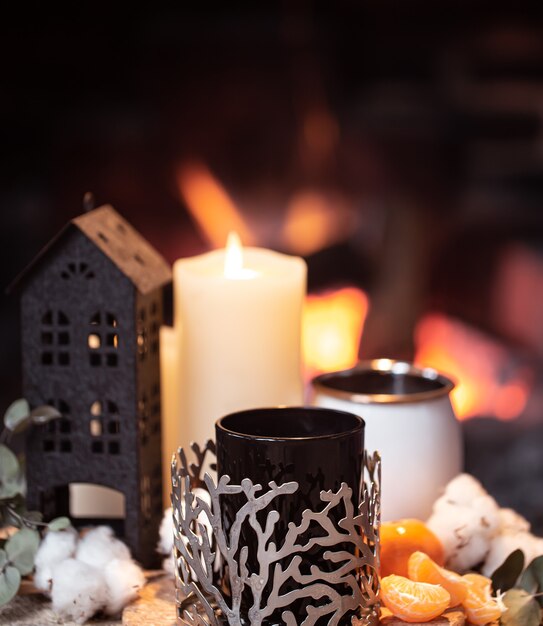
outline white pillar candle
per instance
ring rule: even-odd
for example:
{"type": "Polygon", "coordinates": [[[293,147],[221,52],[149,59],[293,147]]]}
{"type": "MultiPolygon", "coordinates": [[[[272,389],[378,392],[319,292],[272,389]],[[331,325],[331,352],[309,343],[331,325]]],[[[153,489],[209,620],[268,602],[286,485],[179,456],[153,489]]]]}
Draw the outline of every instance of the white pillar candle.
{"type": "Polygon", "coordinates": [[[306,287],[306,264],[302,259],[259,248],[242,248],[236,236],[230,236],[226,250],[218,250],[196,257],[178,260],[174,266],[175,323],[177,328],[182,327],[183,337],[180,347],[182,370],[180,378],[182,390],[181,415],[184,447],[192,441],[203,442],[214,435],[214,422],[229,412],[257,407],[301,404],[303,400],[303,386],[301,374],[301,316],[306,287]]]}
{"type": "Polygon", "coordinates": [[[162,460],[163,482],[163,501],[165,509],[170,506],[171,481],[171,460],[182,440],[181,428],[182,424],[180,417],[181,413],[180,403],[181,399],[180,377],[179,348],[181,337],[181,329],[162,325],[160,329],[160,360],[161,382],[162,428],[162,460]]]}

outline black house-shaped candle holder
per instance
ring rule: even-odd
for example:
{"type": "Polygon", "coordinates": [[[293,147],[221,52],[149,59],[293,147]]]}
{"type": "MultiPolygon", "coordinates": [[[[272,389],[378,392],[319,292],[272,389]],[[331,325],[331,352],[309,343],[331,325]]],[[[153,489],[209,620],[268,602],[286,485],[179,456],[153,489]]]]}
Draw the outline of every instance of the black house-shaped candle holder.
{"type": "Polygon", "coordinates": [[[31,405],[52,404],[64,417],[32,430],[27,442],[28,506],[43,511],[45,518],[69,514],[69,484],[89,483],[117,490],[124,495],[125,517],[116,527],[130,547],[135,558],[147,566],[153,566],[162,510],[161,467],[161,419],[159,351],[159,328],[163,321],[163,289],[171,280],[171,267],[111,206],[102,206],[72,220],[16,280],[21,293],[23,392],[31,405]]]}

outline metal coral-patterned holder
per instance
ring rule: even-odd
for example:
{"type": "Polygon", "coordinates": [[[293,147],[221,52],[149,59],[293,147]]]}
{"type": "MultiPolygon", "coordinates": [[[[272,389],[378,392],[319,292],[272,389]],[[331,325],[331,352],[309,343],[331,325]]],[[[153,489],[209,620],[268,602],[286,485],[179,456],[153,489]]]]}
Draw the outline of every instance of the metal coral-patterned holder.
{"type": "Polygon", "coordinates": [[[326,624],[333,626],[352,620],[353,626],[375,626],[379,618],[378,590],[380,497],[380,456],[366,453],[358,509],[352,505],[352,488],[343,482],[338,491],[320,491],[322,509],[315,511],[305,509],[299,522],[283,523],[285,529],[281,546],[270,540],[282,522],[272,503],[285,494],[294,494],[298,489],[298,482],[279,484],[271,480],[267,489],[245,477],[239,485],[230,484],[230,476],[222,475],[216,484],[207,472],[202,476],[204,465],[214,469],[215,443],[209,439],[204,447],[192,443],[195,462],[189,463],[182,448],[172,462],[172,498],[174,525],[174,552],[176,568],[176,595],[178,624],[194,626],[239,626],[283,623],[287,626],[326,624]],[[230,528],[224,528],[221,503],[232,494],[243,494],[243,501],[230,528]],[[240,535],[245,524],[252,528],[252,545],[241,545],[240,535]],[[249,551],[256,554],[257,571],[248,571],[249,551]],[[291,607],[304,602],[304,619],[297,618],[291,607]],[[304,562],[314,550],[322,550],[322,560],[316,566],[314,557],[304,562]],[[307,534],[309,526],[320,527],[318,533],[307,534]],[[252,598],[248,610],[243,610],[247,595],[252,598]]]}

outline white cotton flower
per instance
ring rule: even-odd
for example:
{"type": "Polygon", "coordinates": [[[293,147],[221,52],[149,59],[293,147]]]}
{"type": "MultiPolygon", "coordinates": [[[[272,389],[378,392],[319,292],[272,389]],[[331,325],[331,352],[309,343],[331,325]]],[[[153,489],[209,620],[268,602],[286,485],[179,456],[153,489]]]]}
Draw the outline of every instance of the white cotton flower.
{"type": "Polygon", "coordinates": [[[463,474],[454,479],[447,487],[444,495],[435,502],[432,515],[426,524],[440,540],[444,548],[447,565],[459,572],[466,571],[483,562],[490,548],[490,543],[499,528],[499,508],[494,499],[483,491],[479,483],[467,475],[463,474]],[[469,494],[462,499],[461,493],[469,494]],[[454,501],[462,500],[465,504],[459,503],[454,501]]]}
{"type": "Polygon", "coordinates": [[[490,549],[485,562],[482,568],[482,573],[486,576],[491,576],[495,570],[499,567],[512,552],[518,549],[523,551],[525,558],[525,567],[529,565],[534,558],[543,555],[543,539],[535,536],[528,532],[522,531],[520,532],[506,532],[495,537],[492,542],[490,549]]]}
{"type": "Polygon", "coordinates": [[[438,537],[444,548],[446,559],[463,547],[467,542],[474,525],[472,512],[469,508],[453,505],[443,501],[439,504],[434,505],[434,514],[427,520],[427,525],[434,534],[438,537]]]}
{"type": "Polygon", "coordinates": [[[121,541],[114,537],[113,531],[110,527],[104,526],[99,526],[87,532],[80,541],[77,547],[76,558],[80,561],[99,568],[104,568],[112,559],[130,560],[131,556],[129,548],[121,541]]]}
{"type": "Polygon", "coordinates": [[[515,549],[522,549],[525,555],[526,566],[536,557],[543,554],[543,538],[534,537],[529,531],[531,526],[528,521],[511,509],[500,509],[497,503],[484,489],[479,481],[467,474],[460,474],[448,484],[443,495],[434,503],[432,515],[426,524],[437,535],[444,547],[447,566],[459,572],[464,572],[484,562],[482,569],[483,575],[490,576],[515,549]]]}
{"type": "Polygon", "coordinates": [[[35,565],[34,584],[36,588],[44,592],[49,592],[51,588],[52,574],[53,567],[59,563],[71,557],[75,554],[78,537],[77,532],[72,527],[61,531],[48,531],[45,537],[41,543],[35,557],[35,565]]]}
{"type": "Polygon", "coordinates": [[[465,506],[469,506],[476,497],[488,495],[481,483],[471,475],[464,473],[457,476],[449,482],[442,497],[449,502],[459,505],[465,506]]]}
{"type": "Polygon", "coordinates": [[[126,605],[137,597],[139,590],[145,585],[145,578],[142,570],[133,560],[118,559],[114,559],[106,565],[104,572],[104,576],[107,587],[107,602],[105,610],[107,614],[112,615],[119,614],[126,605]]]}
{"type": "Polygon", "coordinates": [[[173,553],[163,560],[162,564],[162,568],[170,577],[174,577],[175,575],[175,561],[173,553]]]}
{"type": "Polygon", "coordinates": [[[105,605],[107,600],[106,584],[102,572],[97,568],[77,560],[69,558],[53,567],[52,590],[51,594],[53,610],[63,619],[72,620],[79,624],[83,624],[105,605]]]}
{"type": "Polygon", "coordinates": [[[499,510],[500,526],[500,533],[511,532],[529,532],[531,527],[530,523],[522,516],[512,509],[508,508],[503,508],[499,510]]]}
{"type": "Polygon", "coordinates": [[[469,509],[474,513],[478,527],[478,532],[489,540],[499,531],[500,523],[499,507],[496,502],[489,494],[477,497],[472,502],[469,509]]]}
{"type": "Polygon", "coordinates": [[[459,549],[455,553],[451,555],[447,561],[447,566],[457,572],[462,573],[466,572],[483,562],[490,548],[490,538],[483,532],[466,533],[467,537],[466,543],[459,549]]]}
{"type": "Polygon", "coordinates": [[[159,542],[157,548],[158,552],[163,555],[171,555],[173,549],[174,535],[173,517],[172,515],[173,511],[171,507],[164,511],[164,515],[159,528],[159,542]]]}

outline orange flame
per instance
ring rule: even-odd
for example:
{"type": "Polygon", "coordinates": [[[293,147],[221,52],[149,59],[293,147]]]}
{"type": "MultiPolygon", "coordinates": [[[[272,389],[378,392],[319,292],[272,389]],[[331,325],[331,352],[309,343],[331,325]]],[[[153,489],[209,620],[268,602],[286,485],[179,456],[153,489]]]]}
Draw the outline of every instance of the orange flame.
{"type": "Polygon", "coordinates": [[[358,359],[358,349],[368,308],[368,299],[365,293],[355,287],[347,287],[338,290],[316,295],[308,295],[306,299],[302,327],[302,347],[306,376],[309,378],[320,373],[348,368],[354,366],[358,359]]]}
{"type": "Polygon", "coordinates": [[[525,408],[530,390],[530,373],[523,369],[515,371],[503,381],[509,359],[506,351],[477,330],[468,327],[458,321],[439,314],[429,314],[418,323],[415,333],[416,355],[415,360],[417,364],[435,368],[452,377],[458,383],[450,396],[456,413],[460,420],[475,416],[493,416],[503,420],[510,420],[519,416],[525,408]]]}
{"type": "Polygon", "coordinates": [[[254,236],[240,212],[224,188],[204,165],[200,164],[184,165],[178,172],[177,180],[179,189],[190,213],[202,234],[213,248],[222,248],[230,231],[235,230],[246,245],[254,245],[255,241],[254,236]]]}

